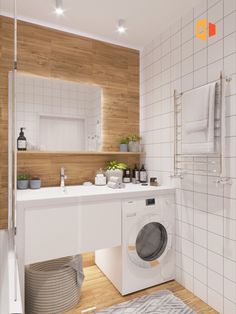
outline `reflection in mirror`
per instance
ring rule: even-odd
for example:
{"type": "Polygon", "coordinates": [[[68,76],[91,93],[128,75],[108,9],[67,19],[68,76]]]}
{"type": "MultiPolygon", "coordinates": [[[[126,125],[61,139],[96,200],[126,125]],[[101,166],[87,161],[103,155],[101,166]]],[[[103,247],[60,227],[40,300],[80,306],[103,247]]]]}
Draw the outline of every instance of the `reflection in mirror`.
{"type": "Polygon", "coordinates": [[[94,85],[82,84],[74,82],[37,76],[17,72],[17,133],[19,133],[21,128],[25,128],[24,133],[27,140],[27,150],[58,151],[99,151],[101,146],[101,87],[94,85]]]}

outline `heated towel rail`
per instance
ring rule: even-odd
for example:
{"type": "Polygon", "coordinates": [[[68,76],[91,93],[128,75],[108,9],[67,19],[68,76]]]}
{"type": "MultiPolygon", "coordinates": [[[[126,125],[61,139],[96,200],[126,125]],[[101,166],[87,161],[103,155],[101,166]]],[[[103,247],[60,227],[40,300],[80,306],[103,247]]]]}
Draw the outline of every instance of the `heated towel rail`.
{"type": "MultiPolygon", "coordinates": [[[[178,178],[183,179],[185,174],[190,173],[205,173],[213,175],[217,177],[216,183],[225,184],[232,184],[231,180],[227,177],[226,172],[225,146],[226,130],[226,126],[225,121],[226,115],[225,90],[226,86],[225,85],[231,81],[231,78],[225,76],[221,71],[219,79],[214,82],[219,83],[220,87],[220,108],[221,112],[220,125],[220,152],[214,154],[210,154],[192,155],[182,154],[181,146],[182,140],[182,105],[181,101],[182,99],[183,93],[178,93],[177,89],[174,92],[174,162],[174,171],[171,175],[171,178],[178,178]]],[[[208,84],[202,85],[204,86],[208,84]]]]}

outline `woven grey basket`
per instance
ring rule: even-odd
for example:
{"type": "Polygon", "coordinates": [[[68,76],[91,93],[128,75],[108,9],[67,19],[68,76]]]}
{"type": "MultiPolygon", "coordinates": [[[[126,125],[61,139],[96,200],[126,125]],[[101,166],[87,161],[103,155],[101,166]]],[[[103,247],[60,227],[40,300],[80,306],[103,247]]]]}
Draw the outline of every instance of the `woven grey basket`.
{"type": "Polygon", "coordinates": [[[68,257],[30,265],[25,272],[25,285],[26,297],[25,299],[26,313],[31,314],[62,314],[69,310],[78,304],[80,297],[81,286],[83,281],[82,260],[82,255],[78,255],[75,257],[68,257]],[[78,275],[76,270],[68,264],[75,260],[80,269],[81,280],[78,283],[78,275]]]}

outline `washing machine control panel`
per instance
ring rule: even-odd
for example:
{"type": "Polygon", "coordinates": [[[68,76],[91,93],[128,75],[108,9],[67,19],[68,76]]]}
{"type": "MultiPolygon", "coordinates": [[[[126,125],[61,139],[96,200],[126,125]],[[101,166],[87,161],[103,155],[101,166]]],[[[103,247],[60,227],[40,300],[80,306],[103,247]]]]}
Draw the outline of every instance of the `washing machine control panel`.
{"type": "Polygon", "coordinates": [[[151,199],[146,199],[146,206],[150,206],[155,205],[156,201],[155,203],[155,198],[149,198],[151,199]]]}

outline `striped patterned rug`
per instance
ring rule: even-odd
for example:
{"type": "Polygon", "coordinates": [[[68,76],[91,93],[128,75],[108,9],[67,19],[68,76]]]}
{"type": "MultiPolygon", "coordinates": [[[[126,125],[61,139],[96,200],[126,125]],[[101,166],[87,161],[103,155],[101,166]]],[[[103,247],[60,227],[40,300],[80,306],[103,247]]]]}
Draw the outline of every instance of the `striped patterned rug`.
{"type": "Polygon", "coordinates": [[[196,312],[191,309],[185,304],[177,297],[173,293],[168,290],[162,290],[164,291],[155,292],[149,295],[143,296],[139,298],[116,305],[113,306],[101,311],[95,313],[99,314],[157,314],[196,314],[196,312]]]}

